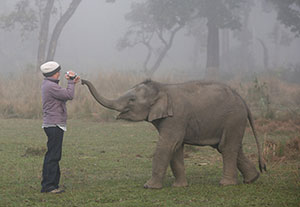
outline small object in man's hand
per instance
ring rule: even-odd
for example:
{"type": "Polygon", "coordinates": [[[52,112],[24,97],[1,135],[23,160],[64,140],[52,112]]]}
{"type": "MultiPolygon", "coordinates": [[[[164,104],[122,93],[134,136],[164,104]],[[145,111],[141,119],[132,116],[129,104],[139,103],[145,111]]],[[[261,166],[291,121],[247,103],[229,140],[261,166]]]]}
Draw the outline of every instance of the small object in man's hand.
{"type": "Polygon", "coordinates": [[[70,80],[74,80],[77,76],[77,74],[76,73],[72,74],[71,74],[69,70],[66,74],[67,74],[70,79],[70,80]]]}

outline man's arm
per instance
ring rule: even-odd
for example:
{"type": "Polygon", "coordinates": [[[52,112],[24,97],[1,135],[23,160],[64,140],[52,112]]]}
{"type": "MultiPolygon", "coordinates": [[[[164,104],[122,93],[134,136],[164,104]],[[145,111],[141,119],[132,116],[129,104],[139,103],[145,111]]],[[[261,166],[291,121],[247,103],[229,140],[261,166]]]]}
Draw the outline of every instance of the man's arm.
{"type": "Polygon", "coordinates": [[[62,101],[72,100],[74,97],[75,82],[72,80],[68,80],[68,84],[67,88],[63,88],[57,84],[56,84],[51,88],[50,92],[53,97],[62,101]]]}

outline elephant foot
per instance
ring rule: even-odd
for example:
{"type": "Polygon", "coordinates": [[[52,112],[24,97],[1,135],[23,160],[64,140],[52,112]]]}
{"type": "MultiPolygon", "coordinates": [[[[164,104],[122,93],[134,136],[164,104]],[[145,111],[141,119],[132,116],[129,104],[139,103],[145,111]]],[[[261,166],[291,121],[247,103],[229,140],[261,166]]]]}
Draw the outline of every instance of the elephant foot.
{"type": "Polygon", "coordinates": [[[187,181],[185,180],[183,181],[175,181],[172,186],[175,187],[187,187],[188,185],[187,181]]]}
{"type": "Polygon", "coordinates": [[[260,175],[257,171],[257,174],[253,177],[249,179],[245,178],[244,182],[245,184],[249,184],[255,182],[259,177],[260,175]]]}
{"type": "Polygon", "coordinates": [[[235,185],[239,184],[238,183],[236,179],[230,179],[222,178],[222,179],[219,184],[222,186],[235,185]]]}
{"type": "Polygon", "coordinates": [[[152,182],[154,181],[150,180],[144,184],[144,188],[147,189],[161,189],[162,188],[162,184],[157,182],[152,182]]]}

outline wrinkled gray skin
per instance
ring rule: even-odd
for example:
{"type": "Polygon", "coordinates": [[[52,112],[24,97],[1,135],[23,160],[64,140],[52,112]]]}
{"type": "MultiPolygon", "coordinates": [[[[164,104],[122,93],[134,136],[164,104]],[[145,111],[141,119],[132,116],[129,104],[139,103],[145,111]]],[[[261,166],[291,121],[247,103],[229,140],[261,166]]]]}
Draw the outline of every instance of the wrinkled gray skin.
{"type": "Polygon", "coordinates": [[[258,148],[259,165],[260,171],[267,169],[261,155],[261,151],[253,124],[252,116],[246,104],[238,94],[229,87],[218,83],[195,81],[178,84],[164,84],[148,80],[136,85],[116,100],[108,100],[100,95],[89,81],[83,79],[81,84],[86,84],[94,97],[102,106],[121,112],[117,118],[133,121],[146,121],[152,123],[160,133],[152,163],[152,178],[143,186],[146,188],[162,188],[163,179],[169,164],[175,177],[174,187],[183,187],[188,185],[185,174],[183,150],[185,144],[203,146],[211,146],[216,149],[221,153],[223,160],[223,176],[220,182],[221,185],[232,185],[237,184],[237,170],[240,171],[244,179],[244,183],[252,183],[259,177],[259,173],[256,169],[255,165],[245,156],[242,147],[242,141],[248,119],[252,128],[258,148]]]}

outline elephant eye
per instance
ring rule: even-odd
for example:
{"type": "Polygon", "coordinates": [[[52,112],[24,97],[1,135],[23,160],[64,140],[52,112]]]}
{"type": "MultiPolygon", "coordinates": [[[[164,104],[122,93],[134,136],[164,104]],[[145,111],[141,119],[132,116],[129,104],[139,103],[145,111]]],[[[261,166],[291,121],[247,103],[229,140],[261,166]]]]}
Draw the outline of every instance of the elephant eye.
{"type": "Polygon", "coordinates": [[[135,97],[131,97],[129,100],[129,102],[133,102],[137,99],[135,97]]]}

